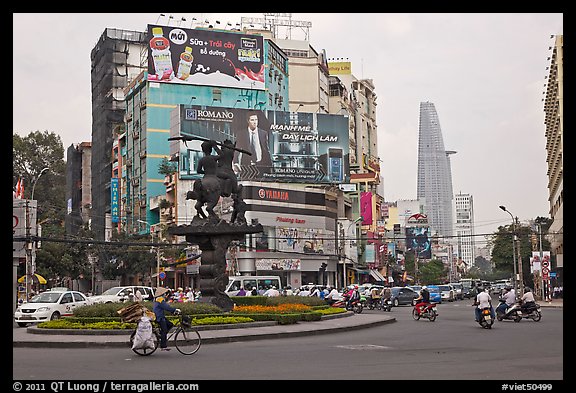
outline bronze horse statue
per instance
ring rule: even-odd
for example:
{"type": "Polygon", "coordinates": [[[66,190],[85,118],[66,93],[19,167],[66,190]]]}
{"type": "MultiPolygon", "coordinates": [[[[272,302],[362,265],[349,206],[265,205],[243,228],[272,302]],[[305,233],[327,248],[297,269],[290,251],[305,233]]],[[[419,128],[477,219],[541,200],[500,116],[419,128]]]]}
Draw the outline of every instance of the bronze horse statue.
{"type": "MultiPolygon", "coordinates": [[[[242,188],[238,184],[237,178],[232,167],[232,163],[235,150],[248,154],[252,154],[241,149],[236,148],[234,143],[227,139],[223,143],[219,143],[213,140],[205,140],[201,145],[204,155],[199,161],[197,167],[197,173],[204,175],[202,179],[194,180],[193,189],[187,193],[186,199],[196,199],[195,207],[198,217],[218,221],[219,216],[213,211],[221,197],[233,197],[235,207],[240,206],[242,201],[240,193],[242,188]],[[212,150],[216,151],[217,155],[212,155],[212,150]],[[207,214],[203,211],[206,204],[206,210],[207,214]]],[[[177,137],[170,140],[178,139],[189,140],[202,138],[196,137],[177,137]]],[[[243,215],[233,215],[232,223],[238,216],[240,222],[243,215]]]]}

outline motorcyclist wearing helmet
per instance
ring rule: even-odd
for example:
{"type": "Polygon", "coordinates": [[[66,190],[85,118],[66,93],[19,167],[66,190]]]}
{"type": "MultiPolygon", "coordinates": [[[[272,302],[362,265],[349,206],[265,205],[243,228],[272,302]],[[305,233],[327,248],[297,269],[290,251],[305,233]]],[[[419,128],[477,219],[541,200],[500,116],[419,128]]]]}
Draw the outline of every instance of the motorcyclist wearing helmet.
{"type": "Polygon", "coordinates": [[[421,308],[426,306],[426,305],[430,303],[430,294],[427,288],[427,286],[423,286],[420,291],[419,296],[415,299],[416,305],[415,303],[415,307],[419,315],[421,312],[421,308]]]}
{"type": "Polygon", "coordinates": [[[488,287],[484,291],[482,287],[478,287],[478,294],[473,305],[476,305],[475,312],[475,318],[476,322],[480,321],[481,314],[481,310],[489,306],[491,316],[494,320],[495,316],[494,308],[491,303],[491,297],[488,292],[488,287]]]}
{"type": "Polygon", "coordinates": [[[509,285],[504,288],[504,292],[501,297],[501,300],[504,300],[505,303],[500,303],[496,309],[496,311],[500,314],[504,314],[508,308],[512,307],[514,305],[516,301],[516,297],[514,289],[510,286],[509,285]]]}
{"type": "Polygon", "coordinates": [[[347,308],[351,309],[354,302],[360,300],[361,296],[360,297],[359,289],[358,285],[354,285],[354,286],[348,293],[347,308]]]}
{"type": "Polygon", "coordinates": [[[524,293],[521,299],[521,309],[524,314],[528,313],[530,308],[536,307],[535,306],[535,299],[533,294],[530,288],[527,286],[524,290],[524,293]]]}

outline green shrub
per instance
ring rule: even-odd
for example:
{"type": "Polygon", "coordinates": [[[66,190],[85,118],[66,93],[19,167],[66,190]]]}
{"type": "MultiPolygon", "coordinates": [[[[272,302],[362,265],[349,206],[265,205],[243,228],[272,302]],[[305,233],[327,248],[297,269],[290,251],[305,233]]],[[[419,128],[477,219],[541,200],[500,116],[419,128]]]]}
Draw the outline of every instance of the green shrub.
{"type": "Polygon", "coordinates": [[[292,296],[265,297],[267,296],[230,296],[231,300],[238,306],[249,306],[256,305],[271,306],[288,303],[295,304],[303,304],[311,306],[326,306],[326,302],[324,300],[317,297],[290,295],[292,296]]]}
{"type": "Polygon", "coordinates": [[[193,318],[192,321],[193,325],[204,325],[225,324],[230,324],[241,323],[254,322],[253,318],[245,317],[236,317],[216,316],[211,317],[199,318],[193,318]]]}
{"type": "MultiPolygon", "coordinates": [[[[119,317],[117,311],[135,303],[133,302],[123,302],[121,303],[111,303],[97,304],[79,307],[74,310],[74,316],[83,317],[119,317]]],[[[192,315],[199,314],[217,314],[223,311],[215,305],[209,303],[195,302],[186,302],[184,303],[169,303],[172,307],[181,309],[184,314],[192,315]]],[[[141,302],[148,310],[152,311],[153,307],[153,302],[147,301],[141,302]]]]}
{"type": "Polygon", "coordinates": [[[100,329],[104,330],[117,329],[135,329],[137,324],[133,323],[126,323],[118,321],[112,321],[90,322],[82,323],[84,322],[71,321],[68,317],[63,319],[55,320],[38,323],[38,328],[57,329],[100,329]]]}
{"type": "Polygon", "coordinates": [[[328,308],[314,309],[314,312],[318,313],[322,315],[330,315],[343,313],[347,312],[347,310],[343,308],[337,307],[326,307],[328,308]]]}

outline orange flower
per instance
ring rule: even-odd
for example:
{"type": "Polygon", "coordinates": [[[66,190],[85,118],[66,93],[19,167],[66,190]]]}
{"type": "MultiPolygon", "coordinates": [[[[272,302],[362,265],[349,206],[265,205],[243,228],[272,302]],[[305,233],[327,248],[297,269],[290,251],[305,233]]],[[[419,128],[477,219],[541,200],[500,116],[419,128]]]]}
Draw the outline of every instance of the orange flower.
{"type": "Polygon", "coordinates": [[[233,312],[236,313],[291,313],[306,312],[311,310],[311,306],[300,304],[291,304],[287,303],[274,306],[250,305],[252,306],[238,306],[234,308],[233,312]]]}

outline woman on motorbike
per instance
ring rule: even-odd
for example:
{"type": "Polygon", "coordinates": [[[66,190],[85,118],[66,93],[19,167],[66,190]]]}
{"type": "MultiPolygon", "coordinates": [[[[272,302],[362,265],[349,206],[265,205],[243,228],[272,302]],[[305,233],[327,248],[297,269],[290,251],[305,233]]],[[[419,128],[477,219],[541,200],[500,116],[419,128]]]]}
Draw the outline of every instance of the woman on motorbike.
{"type": "Polygon", "coordinates": [[[415,300],[416,304],[415,305],[415,309],[417,310],[418,314],[421,314],[421,308],[427,306],[430,302],[430,294],[427,288],[427,286],[423,286],[420,291],[419,295],[415,300]]]}
{"type": "Polygon", "coordinates": [[[360,300],[360,294],[358,289],[358,285],[354,285],[353,289],[350,290],[347,294],[347,299],[348,297],[347,304],[346,308],[352,308],[352,306],[354,302],[360,300]]]}
{"type": "Polygon", "coordinates": [[[381,291],[380,292],[380,301],[382,305],[385,305],[387,301],[391,299],[391,289],[388,287],[383,287],[381,291]]]}

